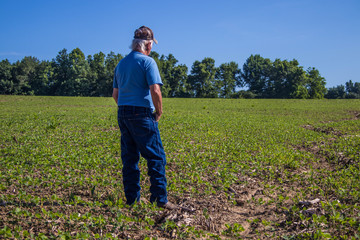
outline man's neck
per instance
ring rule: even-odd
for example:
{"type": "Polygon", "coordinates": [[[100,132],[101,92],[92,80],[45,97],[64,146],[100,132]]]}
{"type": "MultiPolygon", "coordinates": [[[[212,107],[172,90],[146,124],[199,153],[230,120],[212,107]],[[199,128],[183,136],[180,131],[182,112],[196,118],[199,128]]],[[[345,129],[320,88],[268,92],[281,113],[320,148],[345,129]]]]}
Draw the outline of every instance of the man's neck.
{"type": "Polygon", "coordinates": [[[136,51],[141,53],[147,56],[150,54],[151,50],[147,51],[135,50],[136,51]]]}

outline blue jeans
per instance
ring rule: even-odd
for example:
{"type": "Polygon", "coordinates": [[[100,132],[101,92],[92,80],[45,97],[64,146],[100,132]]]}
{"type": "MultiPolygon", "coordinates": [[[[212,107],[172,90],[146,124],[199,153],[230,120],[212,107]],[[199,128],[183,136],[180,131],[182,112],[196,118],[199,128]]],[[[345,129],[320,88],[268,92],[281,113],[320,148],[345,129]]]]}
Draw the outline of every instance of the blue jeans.
{"type": "Polygon", "coordinates": [[[159,204],[167,203],[167,193],[166,189],[167,183],[165,172],[166,158],[157,123],[154,116],[149,108],[132,106],[119,106],[118,111],[118,122],[121,132],[121,155],[123,166],[122,172],[123,174],[123,182],[126,200],[126,203],[130,205],[140,200],[140,171],[138,166],[140,155],[147,160],[148,172],[151,184],[150,191],[151,193],[150,202],[156,202],[159,204]]]}

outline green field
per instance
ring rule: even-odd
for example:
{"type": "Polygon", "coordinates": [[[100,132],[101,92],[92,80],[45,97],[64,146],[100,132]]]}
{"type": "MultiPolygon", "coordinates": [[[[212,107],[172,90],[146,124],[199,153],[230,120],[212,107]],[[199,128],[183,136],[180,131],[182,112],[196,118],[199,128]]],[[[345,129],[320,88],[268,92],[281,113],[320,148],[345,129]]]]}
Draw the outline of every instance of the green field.
{"type": "Polygon", "coordinates": [[[189,210],[165,211],[150,204],[145,200],[149,198],[149,182],[145,160],[141,160],[141,181],[143,201],[131,208],[125,205],[122,181],[120,151],[120,132],[117,125],[115,102],[108,98],[0,96],[0,238],[63,239],[155,239],[173,238],[184,239],[327,239],[360,239],[360,100],[282,100],[168,99],[164,99],[164,113],[159,125],[167,157],[167,168],[169,200],[189,210]]]}

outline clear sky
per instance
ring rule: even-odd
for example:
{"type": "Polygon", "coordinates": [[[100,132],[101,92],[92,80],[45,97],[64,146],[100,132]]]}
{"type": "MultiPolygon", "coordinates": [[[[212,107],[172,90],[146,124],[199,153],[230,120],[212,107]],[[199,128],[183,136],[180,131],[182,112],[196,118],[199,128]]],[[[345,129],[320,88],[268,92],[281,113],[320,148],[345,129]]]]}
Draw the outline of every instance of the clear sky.
{"type": "Polygon", "coordinates": [[[100,0],[0,0],[0,24],[1,28],[0,47],[0,60],[8,59],[12,62],[20,60],[25,56],[34,56],[41,60],[52,60],[62,48],[66,48],[69,52],[78,46],[87,55],[97,53],[101,51],[107,54],[111,51],[124,55],[130,52],[129,46],[135,29],[143,25],[152,28],[159,44],[154,46],[153,50],[164,55],[171,53],[178,59],[180,64],[186,64],[190,70],[194,61],[209,57],[214,58],[216,66],[234,60],[241,68],[250,54],[259,54],[265,58],[287,60],[297,59],[303,68],[316,67],[327,82],[327,88],[343,84],[350,79],[360,83],[360,0],[214,0],[153,0],[149,1],[139,0],[100,0]]]}

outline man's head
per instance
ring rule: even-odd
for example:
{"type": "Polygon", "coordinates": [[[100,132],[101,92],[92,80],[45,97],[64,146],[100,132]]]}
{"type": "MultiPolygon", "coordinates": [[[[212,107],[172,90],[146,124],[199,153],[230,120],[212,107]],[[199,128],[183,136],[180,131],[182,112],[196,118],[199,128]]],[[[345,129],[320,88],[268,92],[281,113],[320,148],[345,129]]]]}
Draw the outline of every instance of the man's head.
{"type": "Polygon", "coordinates": [[[134,34],[134,38],[132,42],[132,47],[131,45],[132,50],[138,51],[143,53],[147,55],[149,55],[151,51],[153,42],[155,42],[157,45],[157,41],[154,37],[153,31],[149,28],[145,26],[141,26],[141,27],[135,30],[134,34]]]}
{"type": "Polygon", "coordinates": [[[135,30],[134,35],[134,39],[151,40],[153,40],[156,44],[158,43],[156,39],[154,37],[153,31],[149,28],[145,26],[141,26],[140,28],[135,30]]]}

